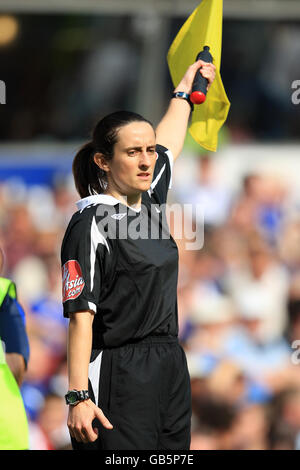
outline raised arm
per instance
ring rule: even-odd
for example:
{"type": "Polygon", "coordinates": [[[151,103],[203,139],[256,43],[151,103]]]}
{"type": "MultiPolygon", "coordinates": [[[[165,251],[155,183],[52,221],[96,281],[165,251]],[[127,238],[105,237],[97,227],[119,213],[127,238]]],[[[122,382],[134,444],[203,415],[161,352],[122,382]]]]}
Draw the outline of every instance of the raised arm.
{"type": "MultiPolygon", "coordinates": [[[[188,102],[184,99],[172,98],[170,104],[166,113],[158,125],[156,131],[156,139],[158,144],[162,145],[171,150],[174,160],[179,156],[183,147],[187,129],[191,108],[188,102]]],[[[181,91],[190,94],[191,92],[193,81],[196,73],[199,68],[202,67],[201,74],[208,79],[208,90],[211,85],[215,77],[215,65],[199,60],[190,66],[187,70],[183,78],[174,91],[181,91]]]]}

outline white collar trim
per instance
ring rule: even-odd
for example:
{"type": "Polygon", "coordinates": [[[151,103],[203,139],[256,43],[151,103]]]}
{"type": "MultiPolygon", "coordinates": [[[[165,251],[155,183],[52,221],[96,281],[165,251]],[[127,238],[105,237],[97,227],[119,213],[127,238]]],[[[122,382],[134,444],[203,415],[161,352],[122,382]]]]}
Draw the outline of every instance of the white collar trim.
{"type": "MultiPolygon", "coordinates": [[[[76,207],[77,205],[78,210],[82,210],[88,206],[102,203],[103,204],[113,205],[120,204],[126,205],[123,202],[114,197],[110,195],[102,194],[96,194],[98,195],[94,195],[86,197],[76,202],[76,207]]],[[[128,206],[130,209],[136,212],[140,212],[141,209],[136,209],[130,206],[128,206]]]]}

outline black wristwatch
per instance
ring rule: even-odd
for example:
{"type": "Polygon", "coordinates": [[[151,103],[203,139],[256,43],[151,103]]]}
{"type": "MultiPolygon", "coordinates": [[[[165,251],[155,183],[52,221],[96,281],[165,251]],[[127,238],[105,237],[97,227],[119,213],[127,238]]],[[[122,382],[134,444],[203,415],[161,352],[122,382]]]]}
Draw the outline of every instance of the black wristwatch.
{"type": "Polygon", "coordinates": [[[192,111],[194,110],[194,106],[190,99],[190,95],[188,93],[184,92],[177,91],[172,93],[172,98],[177,98],[186,100],[189,104],[191,108],[191,112],[192,111]]]}
{"type": "Polygon", "coordinates": [[[81,390],[79,391],[74,389],[67,392],[67,393],[65,396],[66,404],[69,405],[75,405],[82,401],[86,400],[90,398],[88,390],[81,390]]]}

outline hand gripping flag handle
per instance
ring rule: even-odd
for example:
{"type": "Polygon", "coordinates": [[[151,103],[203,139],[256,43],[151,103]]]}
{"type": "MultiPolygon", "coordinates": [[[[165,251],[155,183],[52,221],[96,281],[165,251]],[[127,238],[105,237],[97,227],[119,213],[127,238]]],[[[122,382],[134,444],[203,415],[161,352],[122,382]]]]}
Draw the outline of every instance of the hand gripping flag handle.
{"type": "MultiPolygon", "coordinates": [[[[192,92],[190,96],[191,102],[195,104],[199,104],[203,103],[206,99],[208,80],[201,75],[200,68],[196,73],[193,83],[192,88],[192,92]]],[[[196,56],[196,61],[200,60],[200,59],[208,63],[213,63],[213,58],[209,51],[209,46],[204,46],[203,50],[196,56]]]]}

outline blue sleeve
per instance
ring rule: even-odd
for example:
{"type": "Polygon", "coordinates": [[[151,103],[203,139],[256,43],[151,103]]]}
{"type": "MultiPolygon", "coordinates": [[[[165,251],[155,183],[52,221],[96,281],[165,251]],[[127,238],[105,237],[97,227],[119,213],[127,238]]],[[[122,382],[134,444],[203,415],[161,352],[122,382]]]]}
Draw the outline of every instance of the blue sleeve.
{"type": "Polygon", "coordinates": [[[5,349],[6,353],[17,353],[22,355],[25,361],[26,367],[29,359],[29,343],[25,325],[25,314],[23,309],[16,299],[12,298],[7,294],[0,308],[0,333],[1,339],[5,344],[5,349]]]}

